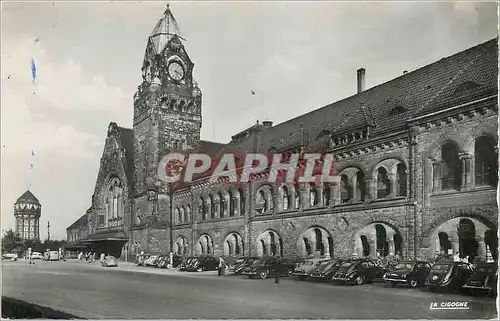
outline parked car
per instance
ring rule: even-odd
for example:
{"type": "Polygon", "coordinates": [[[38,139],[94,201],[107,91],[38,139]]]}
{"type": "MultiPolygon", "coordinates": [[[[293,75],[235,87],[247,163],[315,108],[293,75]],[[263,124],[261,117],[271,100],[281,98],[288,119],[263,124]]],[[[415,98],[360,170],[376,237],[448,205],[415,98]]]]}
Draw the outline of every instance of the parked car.
{"type": "Polygon", "coordinates": [[[201,256],[193,259],[185,269],[187,271],[195,272],[209,271],[213,271],[218,269],[219,261],[215,257],[211,256],[201,256]]]}
{"type": "Polygon", "coordinates": [[[468,278],[472,275],[473,269],[472,265],[468,263],[462,262],[441,262],[434,265],[431,269],[429,274],[427,278],[426,284],[430,290],[434,292],[439,289],[443,291],[451,292],[459,290],[464,285],[468,278]]]}
{"type": "Polygon", "coordinates": [[[196,259],[198,257],[189,257],[184,259],[183,259],[179,266],[178,267],[179,271],[186,271],[186,268],[190,265],[192,261],[196,259]]]}
{"type": "Polygon", "coordinates": [[[331,259],[306,259],[297,266],[294,270],[292,274],[292,275],[300,280],[305,280],[311,271],[315,269],[320,266],[323,262],[327,262],[331,259]]]}
{"type": "Polygon", "coordinates": [[[18,254],[14,253],[6,253],[2,255],[2,260],[4,260],[17,261],[18,259],[18,254]]]}
{"type": "MultiPolygon", "coordinates": [[[[170,264],[170,256],[168,255],[164,255],[166,256],[160,256],[160,257],[157,262],[157,267],[162,268],[167,268],[168,264],[170,264]]],[[[182,261],[182,257],[177,255],[173,255],[173,266],[174,268],[179,266],[180,265],[182,261]]]]}
{"type": "Polygon", "coordinates": [[[159,256],[157,255],[153,255],[151,256],[145,260],[144,261],[144,266],[147,267],[151,266],[155,266],[155,263],[159,256]]]}
{"type": "Polygon", "coordinates": [[[58,261],[60,260],[60,256],[58,251],[50,251],[48,255],[48,260],[51,261],[58,261]]]}
{"type": "Polygon", "coordinates": [[[382,279],[383,275],[386,273],[386,269],[378,265],[376,261],[364,259],[355,259],[357,260],[347,261],[343,263],[332,279],[333,281],[346,284],[352,284],[361,285],[367,282],[372,282],[376,279],[382,279]]]}
{"type": "Polygon", "coordinates": [[[265,257],[267,258],[262,258],[255,261],[250,265],[244,268],[242,274],[246,275],[250,278],[253,278],[257,276],[262,279],[266,278],[270,275],[272,276],[278,273],[285,276],[291,276],[296,266],[296,260],[283,258],[278,263],[278,259],[274,257],[265,257]]]}
{"type": "Polygon", "coordinates": [[[477,292],[481,292],[490,294],[496,290],[496,283],[495,279],[497,274],[497,263],[480,263],[476,265],[471,276],[470,276],[462,287],[465,291],[472,294],[476,294],[477,292]]]}
{"type": "Polygon", "coordinates": [[[32,260],[43,260],[44,258],[42,254],[43,253],[37,252],[32,252],[31,257],[32,260]]]}
{"type": "Polygon", "coordinates": [[[118,267],[118,260],[113,256],[105,256],[104,260],[100,262],[103,267],[118,267]]]}
{"type": "Polygon", "coordinates": [[[414,288],[420,285],[424,285],[426,281],[428,275],[431,269],[430,263],[425,261],[402,261],[396,265],[393,269],[387,272],[383,277],[384,281],[391,284],[394,288],[399,284],[407,284],[411,287],[414,288]]]}
{"type": "Polygon", "coordinates": [[[154,263],[154,267],[158,268],[162,266],[160,265],[164,265],[166,266],[169,262],[169,256],[167,255],[159,255],[157,259],[156,259],[154,263]]]}
{"type": "Polygon", "coordinates": [[[140,266],[144,266],[145,261],[150,257],[148,254],[144,254],[144,255],[138,257],[137,261],[136,262],[137,265],[140,266]]]}
{"type": "Polygon", "coordinates": [[[339,260],[331,259],[327,261],[326,261],[317,268],[312,271],[311,272],[308,276],[310,280],[321,281],[328,281],[332,279],[334,275],[340,268],[343,262],[347,262],[344,260],[339,260]]]}
{"type": "Polygon", "coordinates": [[[256,257],[243,257],[235,260],[233,264],[229,267],[228,272],[232,272],[237,275],[240,275],[245,267],[250,265],[255,261],[259,259],[256,257]]]}

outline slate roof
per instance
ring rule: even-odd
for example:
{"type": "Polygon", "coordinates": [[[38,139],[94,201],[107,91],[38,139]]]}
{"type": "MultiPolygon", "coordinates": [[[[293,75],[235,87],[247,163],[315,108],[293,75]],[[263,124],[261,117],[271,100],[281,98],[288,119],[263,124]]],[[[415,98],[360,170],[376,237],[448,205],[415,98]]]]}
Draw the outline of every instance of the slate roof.
{"type": "Polygon", "coordinates": [[[178,25],[168,5],[162,18],[158,22],[150,36],[150,40],[154,45],[157,54],[158,53],[162,52],[170,40],[175,36],[177,36],[181,39],[185,40],[182,36],[178,25]]]}
{"type": "MultiPolygon", "coordinates": [[[[392,80],[342,100],[328,105],[264,130],[260,134],[257,149],[261,152],[266,152],[272,147],[279,151],[283,151],[300,146],[302,138],[300,128],[301,124],[310,142],[313,142],[325,134],[337,134],[366,126],[368,124],[375,125],[372,132],[371,137],[404,130],[408,119],[419,115],[437,111],[464,102],[470,101],[483,96],[497,93],[498,59],[498,47],[496,38],[403,75],[392,80]],[[463,85],[468,82],[479,83],[478,87],[467,89],[459,93],[455,93],[458,87],[475,87],[471,85],[463,85]]],[[[250,151],[252,143],[247,140],[240,143],[230,143],[220,152],[250,151]]],[[[329,139],[319,139],[316,144],[322,141],[326,144],[329,139]]]]}
{"type": "Polygon", "coordinates": [[[133,180],[134,160],[134,134],[133,129],[128,128],[118,127],[118,129],[120,134],[121,142],[122,147],[125,149],[125,158],[124,167],[128,183],[128,184],[132,184],[133,180]]]}
{"type": "Polygon", "coordinates": [[[16,200],[15,204],[34,204],[41,205],[38,199],[33,195],[31,191],[28,190],[24,193],[16,200]]]}
{"type": "Polygon", "coordinates": [[[88,215],[84,214],[67,228],[67,230],[75,229],[76,228],[80,228],[86,226],[88,222],[87,221],[87,216],[88,215]]]}

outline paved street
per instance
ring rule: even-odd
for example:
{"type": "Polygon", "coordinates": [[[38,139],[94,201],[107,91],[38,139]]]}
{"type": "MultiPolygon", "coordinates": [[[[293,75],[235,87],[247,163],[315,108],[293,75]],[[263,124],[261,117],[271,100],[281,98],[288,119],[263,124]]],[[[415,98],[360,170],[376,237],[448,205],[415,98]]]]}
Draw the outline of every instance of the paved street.
{"type": "Polygon", "coordinates": [[[98,263],[90,264],[75,261],[61,262],[39,262],[31,266],[23,260],[15,262],[3,262],[2,283],[3,295],[47,306],[86,318],[180,318],[313,318],[317,319],[336,318],[446,318],[460,319],[491,318],[496,316],[495,302],[492,298],[436,294],[417,289],[399,288],[393,289],[385,285],[375,284],[360,286],[336,286],[329,284],[302,282],[284,278],[276,285],[273,279],[263,280],[254,280],[238,276],[217,277],[215,272],[191,273],[140,267],[123,264],[117,268],[103,268],[98,263]],[[429,310],[431,302],[469,301],[470,310],[429,310]]]}

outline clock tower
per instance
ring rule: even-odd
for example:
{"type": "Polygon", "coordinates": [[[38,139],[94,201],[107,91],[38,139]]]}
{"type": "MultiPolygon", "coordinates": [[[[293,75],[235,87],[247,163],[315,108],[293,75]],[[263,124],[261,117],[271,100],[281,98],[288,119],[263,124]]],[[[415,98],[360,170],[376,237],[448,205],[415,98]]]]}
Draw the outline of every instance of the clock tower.
{"type": "Polygon", "coordinates": [[[194,65],[189,56],[184,45],[185,39],[181,34],[177,23],[168,5],[165,12],[156,25],[148,39],[142,67],[142,81],[134,97],[134,181],[136,200],[135,216],[134,220],[138,224],[142,217],[151,214],[164,214],[168,209],[162,208],[160,203],[152,204],[163,193],[167,193],[167,186],[158,180],[157,169],[161,158],[170,152],[195,150],[199,149],[200,132],[202,124],[201,110],[202,94],[193,78],[193,69],[194,65]]]}

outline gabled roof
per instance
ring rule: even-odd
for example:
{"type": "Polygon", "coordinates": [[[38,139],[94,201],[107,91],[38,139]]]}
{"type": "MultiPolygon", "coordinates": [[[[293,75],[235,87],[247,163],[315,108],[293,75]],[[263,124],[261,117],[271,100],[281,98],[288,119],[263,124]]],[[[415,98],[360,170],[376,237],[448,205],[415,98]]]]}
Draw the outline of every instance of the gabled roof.
{"type": "Polygon", "coordinates": [[[34,196],[30,190],[28,190],[20,196],[15,203],[16,204],[26,204],[26,203],[30,204],[34,204],[41,205],[38,199],[34,196]]]}
{"type": "Polygon", "coordinates": [[[178,25],[168,5],[162,18],[158,22],[152,32],[150,38],[150,40],[153,44],[157,53],[161,53],[172,38],[176,36],[183,40],[185,40],[182,36],[178,25]]]}
{"type": "MultiPolygon", "coordinates": [[[[413,117],[423,114],[433,112],[487,95],[497,93],[498,59],[498,51],[497,38],[481,44],[448,57],[347,98],[315,110],[272,127],[260,133],[257,144],[257,151],[266,152],[273,146],[279,152],[300,146],[302,138],[300,128],[301,124],[305,134],[311,142],[318,138],[322,132],[329,132],[334,136],[341,133],[368,125],[373,126],[371,137],[404,130],[406,126],[406,121],[413,117]],[[456,92],[460,86],[461,93],[456,92]],[[468,81],[467,85],[461,85],[468,81]]],[[[227,144],[220,153],[239,151],[249,151],[252,145],[249,139],[237,144],[227,144]]],[[[322,147],[315,142],[317,148],[325,148],[328,141],[326,138],[322,147]]]]}
{"type": "Polygon", "coordinates": [[[77,228],[86,227],[88,222],[87,221],[87,214],[84,214],[67,228],[67,230],[69,230],[77,228]]]}
{"type": "Polygon", "coordinates": [[[127,178],[129,184],[132,184],[133,180],[134,160],[134,134],[133,129],[118,127],[119,133],[120,131],[121,143],[122,146],[125,150],[125,157],[124,168],[127,178]]]}

